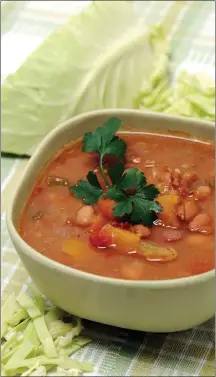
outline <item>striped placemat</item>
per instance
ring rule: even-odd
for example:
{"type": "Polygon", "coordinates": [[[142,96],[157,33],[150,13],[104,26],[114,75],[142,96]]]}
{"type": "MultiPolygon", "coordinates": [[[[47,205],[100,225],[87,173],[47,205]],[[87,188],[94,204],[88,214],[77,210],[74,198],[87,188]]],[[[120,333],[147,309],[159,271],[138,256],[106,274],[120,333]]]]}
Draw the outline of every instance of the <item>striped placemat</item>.
{"type": "MultiPolygon", "coordinates": [[[[85,327],[94,340],[85,348],[77,353],[76,357],[94,362],[95,368],[95,375],[115,376],[213,376],[215,367],[214,346],[215,331],[214,318],[203,325],[184,332],[172,334],[159,334],[143,333],[125,330],[85,321],[85,327]]],[[[56,28],[67,20],[72,15],[88,5],[89,1],[3,1],[1,5],[2,11],[1,19],[2,35],[2,80],[16,69],[39,43],[56,28]]],[[[214,1],[182,1],[184,5],[173,30],[173,43],[172,48],[174,60],[176,67],[183,66],[192,71],[202,70],[214,73],[215,57],[215,6],[214,1]]],[[[1,276],[3,300],[13,290],[17,295],[30,280],[14,249],[7,233],[5,221],[5,212],[14,188],[19,180],[27,161],[18,158],[2,157],[1,162],[2,201],[1,230],[2,234],[1,241],[2,252],[1,257],[1,276]]],[[[159,20],[166,7],[171,6],[172,1],[146,1],[147,15],[154,23],[159,20]]]]}

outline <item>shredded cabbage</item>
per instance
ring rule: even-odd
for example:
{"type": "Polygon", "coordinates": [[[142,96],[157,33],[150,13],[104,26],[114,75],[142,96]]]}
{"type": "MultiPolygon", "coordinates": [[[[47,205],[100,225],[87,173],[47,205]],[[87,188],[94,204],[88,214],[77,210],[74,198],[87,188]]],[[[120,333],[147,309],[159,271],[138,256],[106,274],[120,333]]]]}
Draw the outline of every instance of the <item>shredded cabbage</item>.
{"type": "Polygon", "coordinates": [[[25,309],[28,313],[31,318],[35,318],[41,315],[42,314],[38,307],[37,306],[32,298],[24,293],[23,293],[17,297],[17,301],[21,307],[25,309]]]}
{"type": "Polygon", "coordinates": [[[44,352],[45,355],[50,358],[58,356],[53,340],[49,332],[45,323],[44,316],[42,316],[35,319],[34,319],[33,323],[38,336],[43,346],[44,352]]]}
{"type": "Polygon", "coordinates": [[[67,377],[73,376],[77,376],[81,375],[82,371],[78,369],[70,369],[68,370],[58,367],[57,368],[56,376],[69,376],[67,377]]]}
{"type": "Polygon", "coordinates": [[[83,329],[81,319],[68,314],[57,308],[49,306],[37,290],[32,286],[30,290],[32,297],[25,293],[20,294],[16,299],[12,294],[2,307],[2,311],[3,317],[2,321],[3,325],[3,331],[1,337],[2,375],[9,376],[19,375],[22,376],[46,376],[47,372],[56,368],[57,375],[76,376],[83,372],[89,372],[93,370],[91,363],[80,362],[75,359],[70,359],[69,356],[91,341],[90,339],[79,335],[83,329]],[[67,323],[62,322],[64,318],[67,318],[67,323]]]}
{"type": "Polygon", "coordinates": [[[18,307],[14,294],[11,294],[7,300],[4,304],[1,311],[1,338],[4,336],[8,329],[8,318],[10,319],[16,311],[18,307]]]}

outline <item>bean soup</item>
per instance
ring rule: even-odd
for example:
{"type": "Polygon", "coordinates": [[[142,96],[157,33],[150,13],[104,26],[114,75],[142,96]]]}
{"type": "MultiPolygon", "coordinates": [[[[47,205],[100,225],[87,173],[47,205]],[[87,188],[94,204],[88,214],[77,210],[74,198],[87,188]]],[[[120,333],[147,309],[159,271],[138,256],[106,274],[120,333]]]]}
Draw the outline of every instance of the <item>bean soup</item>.
{"type": "Polygon", "coordinates": [[[76,269],[103,276],[115,278],[137,280],[155,280],[179,278],[203,273],[214,268],[214,147],[211,143],[171,135],[134,132],[116,132],[119,128],[118,120],[111,118],[108,122],[94,132],[85,134],[83,140],[74,141],[58,152],[41,172],[34,186],[20,219],[19,230],[23,239],[38,252],[53,260],[76,269]]]}

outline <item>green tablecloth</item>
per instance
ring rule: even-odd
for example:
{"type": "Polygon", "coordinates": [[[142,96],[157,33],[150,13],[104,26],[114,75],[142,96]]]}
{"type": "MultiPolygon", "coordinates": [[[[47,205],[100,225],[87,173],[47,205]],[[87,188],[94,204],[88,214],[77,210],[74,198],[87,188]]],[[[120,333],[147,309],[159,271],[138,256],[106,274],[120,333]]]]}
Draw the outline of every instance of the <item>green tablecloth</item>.
{"type": "MultiPolygon", "coordinates": [[[[144,376],[213,376],[215,360],[214,355],[214,318],[206,323],[191,330],[173,334],[154,334],[129,331],[88,322],[83,322],[86,328],[93,338],[93,342],[77,353],[77,357],[92,361],[95,365],[95,375],[144,376]]],[[[192,70],[200,65],[206,69],[214,70],[214,46],[215,42],[214,35],[214,1],[185,1],[185,7],[179,16],[178,22],[175,26],[175,38],[173,46],[176,66],[187,61],[192,70]]],[[[16,55],[13,51],[14,35],[22,41],[28,36],[29,53],[31,49],[31,42],[29,38],[43,38],[51,31],[68,18],[70,14],[82,6],[81,2],[64,1],[12,2],[9,8],[5,8],[2,14],[2,39],[8,42],[7,47],[11,52],[11,57],[16,60],[16,55]]],[[[2,261],[1,275],[3,299],[12,291],[18,293],[30,280],[26,272],[13,248],[6,229],[5,218],[5,210],[12,192],[18,181],[27,161],[8,157],[3,157],[1,161],[2,195],[2,251],[1,255],[2,261]]],[[[160,17],[160,13],[173,2],[161,1],[146,1],[146,5],[149,9],[148,14],[155,23],[160,17]]],[[[2,73],[3,78],[9,73],[6,68],[2,73]]],[[[22,55],[28,54],[28,45],[22,55]]],[[[4,63],[4,68],[9,66],[4,63]]]]}

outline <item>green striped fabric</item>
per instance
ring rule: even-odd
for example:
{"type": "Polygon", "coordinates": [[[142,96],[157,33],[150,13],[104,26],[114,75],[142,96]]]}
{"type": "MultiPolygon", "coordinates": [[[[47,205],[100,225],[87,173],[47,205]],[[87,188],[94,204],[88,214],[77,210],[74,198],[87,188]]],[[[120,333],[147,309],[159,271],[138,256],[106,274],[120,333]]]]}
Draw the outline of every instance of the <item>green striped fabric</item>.
{"type": "MultiPolygon", "coordinates": [[[[181,333],[167,334],[158,334],[144,333],[114,328],[92,322],[84,321],[85,331],[92,336],[93,342],[77,353],[76,357],[94,362],[95,368],[94,375],[105,376],[214,376],[215,362],[214,342],[215,334],[214,318],[202,325],[181,333]]],[[[1,5],[2,9],[2,16],[1,23],[2,29],[3,61],[2,74],[3,78],[14,71],[32,49],[32,45],[36,46],[51,32],[60,25],[68,20],[71,14],[86,6],[90,2],[74,1],[3,1],[1,5]],[[18,57],[19,51],[14,48],[19,39],[22,52],[18,57]],[[4,46],[7,46],[7,53],[4,54],[4,46]],[[12,63],[3,59],[12,59],[12,63]]],[[[146,16],[153,24],[161,19],[169,7],[174,5],[180,8],[177,21],[172,30],[172,57],[176,70],[183,66],[192,71],[196,70],[214,72],[215,58],[215,38],[214,34],[215,18],[215,6],[214,1],[146,1],[146,16]]],[[[1,259],[2,263],[1,274],[3,301],[12,291],[17,294],[31,281],[15,252],[6,230],[5,217],[5,210],[13,189],[19,179],[26,161],[9,157],[2,157],[1,163],[2,193],[2,216],[1,259]]],[[[167,19],[167,27],[169,27],[169,19],[167,19]]]]}

